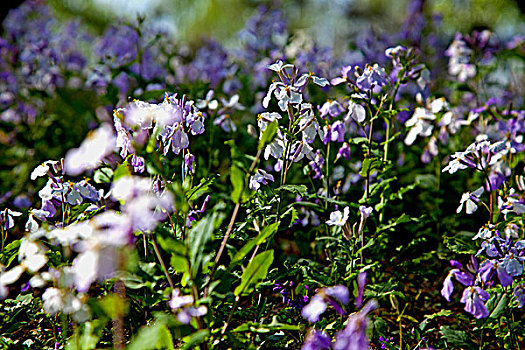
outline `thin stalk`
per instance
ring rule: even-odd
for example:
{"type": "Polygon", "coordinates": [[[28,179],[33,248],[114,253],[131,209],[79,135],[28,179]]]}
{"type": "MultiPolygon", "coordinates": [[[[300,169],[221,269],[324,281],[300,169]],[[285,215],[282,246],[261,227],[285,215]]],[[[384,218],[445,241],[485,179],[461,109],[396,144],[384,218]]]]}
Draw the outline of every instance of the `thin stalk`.
{"type": "MultiPolygon", "coordinates": [[[[205,286],[204,293],[204,297],[208,297],[209,286],[213,278],[218,266],[218,263],[222,255],[234,225],[241,204],[240,200],[235,206],[226,232],[216,257],[214,265],[210,274],[208,281],[205,286]]],[[[262,150],[258,150],[257,154],[248,171],[248,175],[252,173],[262,153],[262,150]]]]}
{"type": "Polygon", "coordinates": [[[152,237],[151,241],[154,248],[154,250],[161,265],[163,271],[165,275],[172,290],[174,290],[175,289],[174,284],[171,278],[164,262],[162,258],[154,237],[152,237]]]}
{"type": "MultiPolygon", "coordinates": [[[[192,273],[192,268],[191,263],[187,257],[186,259],[188,266],[188,277],[190,281],[191,287],[191,291],[194,302],[198,300],[200,294],[198,288],[195,283],[192,273]]],[[[202,316],[196,316],[195,319],[197,323],[197,327],[199,331],[204,329],[204,323],[201,317],[202,316]]],[[[208,347],[207,343],[200,343],[198,347],[202,350],[206,350],[209,348],[208,347]]]]}
{"type": "Polygon", "coordinates": [[[403,348],[403,337],[402,326],[401,319],[400,317],[399,324],[399,340],[400,344],[399,349],[402,350],[403,348]]]}
{"type": "MultiPolygon", "coordinates": [[[[373,127],[373,120],[371,120],[369,129],[368,144],[367,156],[369,160],[370,159],[371,153],[372,133],[373,127]]],[[[367,201],[369,197],[370,179],[370,167],[367,171],[365,182],[365,198],[367,201]]]]}
{"type": "Polygon", "coordinates": [[[227,329],[232,318],[234,312],[237,306],[238,302],[240,298],[238,295],[235,300],[234,304],[226,322],[223,327],[221,331],[221,335],[224,335],[227,329]]]}
{"type": "MultiPolygon", "coordinates": [[[[115,349],[125,349],[124,326],[124,319],[122,314],[120,310],[118,310],[115,316],[112,321],[113,333],[113,341],[115,349]]],[[[125,286],[123,282],[118,278],[115,282],[114,289],[115,293],[123,300],[125,299],[125,286]]]]}
{"type": "MultiPolygon", "coordinates": [[[[330,146],[331,142],[328,142],[327,147],[326,162],[325,160],[326,170],[326,197],[328,200],[329,194],[329,187],[330,189],[329,182],[329,167],[330,161],[329,163],[330,153],[330,146]]],[[[325,211],[328,207],[328,201],[325,201],[325,211]]]]}
{"type": "Polygon", "coordinates": [[[3,251],[5,244],[6,239],[7,241],[7,230],[4,231],[3,226],[1,226],[0,229],[1,239],[2,239],[0,252],[3,251]]]}
{"type": "Polygon", "coordinates": [[[494,193],[490,179],[487,173],[485,168],[481,165],[480,166],[482,171],[485,177],[489,187],[489,197],[490,201],[489,210],[489,220],[490,224],[493,224],[494,203],[493,197],[494,193]]]}

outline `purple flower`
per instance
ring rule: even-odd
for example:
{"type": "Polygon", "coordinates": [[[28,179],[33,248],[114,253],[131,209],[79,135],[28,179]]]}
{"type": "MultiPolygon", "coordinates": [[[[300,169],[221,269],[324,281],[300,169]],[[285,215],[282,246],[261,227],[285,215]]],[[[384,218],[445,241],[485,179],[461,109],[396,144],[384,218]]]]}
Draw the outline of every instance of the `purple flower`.
{"type": "Polygon", "coordinates": [[[348,288],[342,285],[337,285],[339,286],[329,287],[324,289],[325,294],[329,297],[334,299],[343,304],[347,304],[349,301],[349,293],[348,288]]]}
{"type": "Polygon", "coordinates": [[[302,347],[301,350],[321,350],[330,349],[331,342],[331,338],[323,331],[318,330],[314,329],[311,329],[308,334],[302,347]]]}
{"type": "Polygon", "coordinates": [[[360,272],[357,278],[358,291],[358,295],[355,301],[355,305],[357,309],[358,308],[361,307],[363,300],[364,293],[364,289],[366,285],[366,281],[367,273],[365,272],[360,272]]]}
{"type": "Polygon", "coordinates": [[[386,74],[383,68],[379,67],[378,63],[371,66],[367,64],[362,74],[357,78],[356,83],[359,89],[366,91],[374,90],[374,92],[378,92],[378,88],[379,88],[387,84],[386,74]]]}
{"type": "Polygon", "coordinates": [[[521,308],[525,305],[525,283],[521,283],[514,288],[513,295],[518,301],[518,307],[521,308]]]}
{"type": "Polygon", "coordinates": [[[491,280],[496,272],[502,286],[506,287],[512,285],[513,279],[507,272],[504,266],[500,264],[497,260],[485,260],[481,265],[479,271],[481,278],[483,282],[487,283],[491,280]]]}
{"type": "Polygon", "coordinates": [[[190,174],[194,174],[195,170],[195,159],[194,155],[188,152],[188,153],[185,154],[184,159],[184,164],[183,166],[184,172],[186,175],[189,171],[190,174]]]}
{"type": "Polygon", "coordinates": [[[358,312],[350,315],[347,325],[342,331],[337,332],[335,344],[333,346],[333,350],[369,350],[369,342],[367,336],[368,319],[367,314],[377,308],[378,304],[375,300],[371,300],[358,312]]]}
{"type": "Polygon", "coordinates": [[[344,157],[345,160],[350,161],[351,151],[350,145],[346,142],[344,142],[337,153],[336,160],[342,157],[344,157]]]}
{"type": "Polygon", "coordinates": [[[452,266],[457,268],[450,270],[447,276],[444,281],[442,290],[441,291],[442,296],[448,301],[450,301],[450,295],[452,294],[454,287],[452,280],[452,277],[455,277],[457,281],[466,286],[472,286],[474,282],[474,277],[471,273],[460,270],[462,268],[462,264],[452,259],[450,262],[452,266]]]}
{"type": "Polygon", "coordinates": [[[349,82],[350,80],[350,74],[352,70],[352,66],[348,65],[350,66],[343,66],[341,70],[341,76],[339,77],[337,77],[331,80],[331,85],[338,85],[342,83],[349,82]]]}
{"type": "Polygon", "coordinates": [[[131,159],[131,164],[133,168],[136,173],[143,173],[145,170],[145,161],[143,157],[137,156],[134,153],[131,159]]]}
{"type": "Polygon", "coordinates": [[[344,142],[345,132],[345,127],[344,123],[340,121],[336,121],[332,126],[331,139],[332,142],[336,141],[339,142],[344,142]]]}
{"type": "Polygon", "coordinates": [[[318,321],[321,314],[325,312],[327,308],[327,302],[334,307],[337,313],[341,314],[345,314],[345,313],[340,304],[347,304],[349,300],[349,294],[348,290],[345,286],[340,285],[332,287],[319,289],[319,291],[302,310],[302,314],[308,321],[313,323],[318,321]]]}
{"type": "Polygon", "coordinates": [[[326,118],[326,116],[329,116],[330,118],[334,118],[341,114],[344,110],[343,106],[336,101],[331,100],[326,102],[320,107],[318,106],[320,113],[321,118],[326,118]]]}
{"type": "Polygon", "coordinates": [[[488,311],[483,301],[487,301],[490,295],[479,287],[471,287],[466,288],[463,293],[462,297],[460,301],[465,304],[465,311],[466,311],[474,316],[478,319],[486,317],[489,315],[488,311]]]}

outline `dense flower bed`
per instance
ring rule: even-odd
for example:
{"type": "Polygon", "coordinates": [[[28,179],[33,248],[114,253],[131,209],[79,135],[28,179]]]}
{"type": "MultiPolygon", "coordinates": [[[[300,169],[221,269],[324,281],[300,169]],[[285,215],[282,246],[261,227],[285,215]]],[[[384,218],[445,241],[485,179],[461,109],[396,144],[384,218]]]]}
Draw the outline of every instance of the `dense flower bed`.
{"type": "Polygon", "coordinates": [[[194,51],[143,23],[111,25],[100,37],[86,32],[80,22],[60,23],[43,2],[27,1],[7,16],[0,44],[0,147],[2,154],[0,285],[0,343],[4,348],[81,349],[107,348],[154,349],[174,348],[295,349],[414,349],[453,348],[516,349],[524,342],[522,318],[525,301],[524,260],[525,169],[523,137],[525,130],[524,90],[525,35],[502,39],[485,30],[445,38],[437,35],[438,18],[426,12],[423,1],[413,1],[399,33],[361,38],[340,55],[289,31],[281,11],[260,7],[239,34],[240,45],[233,51],[210,39],[194,51]]]}

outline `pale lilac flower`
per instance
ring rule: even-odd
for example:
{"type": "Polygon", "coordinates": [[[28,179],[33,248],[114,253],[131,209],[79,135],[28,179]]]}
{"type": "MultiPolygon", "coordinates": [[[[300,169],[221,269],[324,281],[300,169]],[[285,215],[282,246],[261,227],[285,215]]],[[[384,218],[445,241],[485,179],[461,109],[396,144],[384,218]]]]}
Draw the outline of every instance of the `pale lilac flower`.
{"type": "Polygon", "coordinates": [[[350,74],[351,70],[352,72],[353,67],[349,65],[350,66],[343,66],[341,70],[341,76],[339,77],[337,77],[331,80],[331,85],[338,85],[342,83],[349,82],[350,74]]]}
{"type": "Polygon", "coordinates": [[[372,66],[367,64],[361,75],[356,79],[356,84],[360,89],[365,91],[374,90],[375,93],[377,89],[387,84],[386,74],[383,68],[376,64],[372,66]]]}
{"type": "Polygon", "coordinates": [[[415,109],[413,116],[404,124],[410,129],[406,136],[404,141],[407,146],[412,145],[415,140],[417,136],[427,137],[431,135],[434,127],[431,123],[436,118],[435,114],[425,108],[419,107],[415,109]]]}
{"type": "Polygon", "coordinates": [[[326,311],[328,304],[332,305],[338,314],[344,315],[345,313],[340,304],[347,304],[349,301],[349,294],[348,290],[345,286],[339,285],[334,287],[322,288],[318,292],[302,310],[302,316],[306,318],[308,321],[313,323],[318,321],[321,314],[326,311]]]}
{"type": "Polygon", "coordinates": [[[282,117],[279,113],[273,112],[266,112],[259,114],[257,117],[257,121],[258,125],[261,130],[260,138],[261,136],[262,138],[262,132],[266,130],[267,124],[282,119],[282,117]]]}
{"type": "Polygon", "coordinates": [[[325,312],[327,308],[327,305],[323,297],[319,295],[315,295],[306,306],[303,307],[302,312],[302,316],[306,318],[309,322],[314,323],[318,321],[321,314],[325,312]]]}
{"type": "Polygon", "coordinates": [[[4,230],[8,230],[14,227],[14,222],[13,217],[17,217],[22,215],[22,213],[21,212],[13,211],[9,209],[6,209],[0,212],[0,222],[3,226],[4,230]]]}
{"type": "Polygon", "coordinates": [[[172,296],[168,304],[173,311],[177,311],[177,317],[178,321],[184,324],[188,324],[191,322],[191,318],[205,315],[207,312],[207,308],[203,305],[196,307],[193,304],[194,300],[192,296],[189,295],[185,296],[181,296],[180,290],[177,288],[172,292],[172,296]]]}
{"type": "Polygon", "coordinates": [[[493,260],[486,260],[480,265],[479,273],[483,282],[488,283],[492,278],[496,273],[502,286],[506,287],[512,285],[513,279],[507,272],[504,266],[496,260],[492,259],[493,260]]]}
{"type": "Polygon", "coordinates": [[[449,47],[445,52],[445,55],[450,57],[449,62],[449,74],[456,76],[459,82],[464,82],[476,75],[476,66],[470,62],[470,57],[473,51],[468,47],[463,39],[461,34],[457,33],[454,40],[449,47]]]}
{"type": "Polygon", "coordinates": [[[348,108],[348,112],[345,118],[346,123],[347,122],[351,119],[350,118],[354,120],[359,123],[363,123],[365,121],[366,117],[366,111],[364,107],[362,105],[354,103],[353,101],[349,101],[348,108]]]}
{"type": "Polygon", "coordinates": [[[238,129],[234,123],[231,119],[229,114],[224,114],[219,116],[213,121],[214,126],[215,125],[216,125],[220,126],[225,132],[234,132],[238,129]]]}
{"type": "Polygon", "coordinates": [[[326,102],[320,107],[318,106],[321,118],[326,118],[324,117],[329,116],[330,118],[334,118],[341,114],[344,110],[343,106],[338,102],[334,100],[330,100],[326,102]]]}
{"type": "Polygon", "coordinates": [[[274,181],[274,176],[261,169],[258,169],[254,175],[250,177],[249,188],[253,190],[257,190],[260,188],[260,184],[267,185],[269,180],[270,181],[274,181]]]}
{"type": "Polygon", "coordinates": [[[360,213],[362,217],[362,218],[367,219],[371,214],[373,210],[373,207],[368,207],[361,205],[359,208],[360,213]]]}
{"type": "Polygon", "coordinates": [[[282,60],[277,60],[276,62],[272,64],[267,66],[268,69],[276,72],[279,73],[285,69],[290,68],[294,67],[293,66],[292,64],[284,64],[282,60]]]}
{"type": "Polygon", "coordinates": [[[206,95],[205,99],[203,100],[197,100],[197,102],[196,107],[202,110],[207,107],[209,110],[216,110],[218,107],[218,102],[217,100],[213,100],[214,91],[213,90],[209,90],[206,95]]]}

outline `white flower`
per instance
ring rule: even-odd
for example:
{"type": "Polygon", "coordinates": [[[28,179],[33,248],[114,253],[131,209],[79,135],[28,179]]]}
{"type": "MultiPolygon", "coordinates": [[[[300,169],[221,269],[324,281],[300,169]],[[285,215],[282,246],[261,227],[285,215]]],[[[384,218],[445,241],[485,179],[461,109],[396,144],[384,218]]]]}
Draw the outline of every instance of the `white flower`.
{"type": "Polygon", "coordinates": [[[65,168],[67,173],[74,176],[78,175],[84,171],[93,169],[100,165],[101,161],[115,150],[116,144],[116,138],[113,132],[113,128],[108,124],[103,124],[84,140],[79,148],[73,149],[68,152],[65,158],[65,168]]]}
{"type": "Polygon", "coordinates": [[[350,101],[348,107],[348,111],[347,115],[345,119],[346,122],[351,118],[360,123],[363,123],[366,118],[366,113],[365,109],[362,105],[354,103],[353,101],[350,101]]]}
{"type": "Polygon", "coordinates": [[[468,193],[463,193],[462,197],[460,201],[460,204],[456,211],[458,213],[460,213],[463,208],[463,206],[466,202],[466,212],[467,214],[471,214],[475,212],[476,211],[478,207],[476,203],[476,200],[480,201],[479,200],[479,196],[484,192],[484,188],[480,187],[475,191],[471,193],[467,192],[468,193]]]}
{"type": "Polygon", "coordinates": [[[43,303],[43,307],[46,312],[51,315],[55,314],[63,309],[64,305],[62,298],[61,292],[59,289],[52,287],[46,289],[42,296],[43,303]]]}
{"type": "Polygon", "coordinates": [[[345,207],[343,211],[343,214],[340,210],[335,211],[330,214],[330,218],[326,223],[331,226],[335,225],[338,226],[344,226],[348,219],[349,215],[349,207],[345,207]]]}
{"type": "Polygon", "coordinates": [[[54,168],[56,168],[59,163],[58,161],[49,160],[45,162],[36,167],[33,171],[30,176],[31,180],[35,180],[39,177],[46,176],[50,169],[50,165],[54,168]]]}

